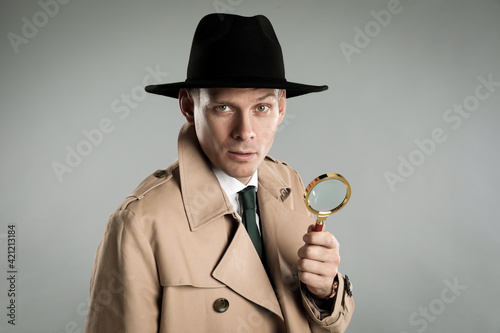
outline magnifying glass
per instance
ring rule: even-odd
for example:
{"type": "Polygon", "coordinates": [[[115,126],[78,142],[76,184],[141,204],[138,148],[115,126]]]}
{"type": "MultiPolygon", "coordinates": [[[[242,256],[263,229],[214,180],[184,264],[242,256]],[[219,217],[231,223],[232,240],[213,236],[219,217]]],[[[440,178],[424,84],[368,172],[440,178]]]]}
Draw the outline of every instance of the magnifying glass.
{"type": "Polygon", "coordinates": [[[306,206],[310,212],[317,216],[315,231],[320,231],[323,229],[324,223],[327,217],[332,214],[343,208],[349,200],[351,193],[351,187],[345,178],[339,174],[333,173],[327,173],[315,178],[307,187],[304,194],[304,200],[306,206]]]}

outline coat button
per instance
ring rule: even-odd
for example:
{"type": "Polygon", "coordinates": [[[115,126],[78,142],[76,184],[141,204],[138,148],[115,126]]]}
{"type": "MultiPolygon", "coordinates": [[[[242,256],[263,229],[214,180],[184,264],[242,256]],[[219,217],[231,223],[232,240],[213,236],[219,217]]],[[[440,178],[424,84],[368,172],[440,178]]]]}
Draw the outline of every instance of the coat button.
{"type": "Polygon", "coordinates": [[[227,299],[224,298],[220,298],[216,300],[213,305],[214,310],[219,313],[222,313],[227,311],[229,307],[229,303],[227,299]]]}
{"type": "Polygon", "coordinates": [[[158,178],[162,178],[166,176],[167,172],[165,170],[162,170],[155,172],[154,176],[158,178]]]}

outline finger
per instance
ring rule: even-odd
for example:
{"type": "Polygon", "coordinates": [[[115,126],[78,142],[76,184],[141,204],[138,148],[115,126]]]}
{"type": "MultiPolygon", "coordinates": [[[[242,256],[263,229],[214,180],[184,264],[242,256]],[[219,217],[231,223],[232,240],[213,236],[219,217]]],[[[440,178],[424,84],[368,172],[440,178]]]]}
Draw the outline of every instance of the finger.
{"type": "Polygon", "coordinates": [[[337,273],[338,264],[329,262],[327,263],[309,259],[299,259],[297,263],[297,267],[298,271],[310,273],[316,275],[324,276],[328,277],[335,276],[337,273]]]}
{"type": "Polygon", "coordinates": [[[297,253],[299,258],[315,260],[323,262],[331,262],[335,261],[335,257],[339,257],[339,252],[335,249],[331,249],[323,246],[306,244],[300,248],[297,253]]]}
{"type": "Polygon", "coordinates": [[[330,232],[324,231],[320,231],[322,232],[309,232],[303,236],[303,241],[308,244],[322,246],[333,249],[334,248],[339,248],[339,244],[336,238],[330,232]]]}

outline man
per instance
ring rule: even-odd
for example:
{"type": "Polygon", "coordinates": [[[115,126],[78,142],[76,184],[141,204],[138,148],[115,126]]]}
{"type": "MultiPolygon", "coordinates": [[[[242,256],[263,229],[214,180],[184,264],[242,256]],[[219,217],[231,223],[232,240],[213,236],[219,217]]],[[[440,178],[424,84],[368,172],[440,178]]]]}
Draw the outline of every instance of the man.
{"type": "Polygon", "coordinates": [[[287,165],[268,156],[278,126],[285,115],[287,98],[324,90],[327,86],[314,86],[288,82],[285,78],[281,49],[271,24],[264,16],[246,17],[224,14],[210,14],[200,21],[193,40],[186,81],[145,87],[148,92],[178,98],[180,109],[187,122],[181,129],[178,142],[178,161],[146,178],[111,217],[96,255],[91,283],[91,302],[85,332],[344,332],[354,311],[350,282],[338,273],[339,245],[334,236],[327,231],[313,232],[314,221],[303,203],[303,184],[297,173],[287,165]]]}

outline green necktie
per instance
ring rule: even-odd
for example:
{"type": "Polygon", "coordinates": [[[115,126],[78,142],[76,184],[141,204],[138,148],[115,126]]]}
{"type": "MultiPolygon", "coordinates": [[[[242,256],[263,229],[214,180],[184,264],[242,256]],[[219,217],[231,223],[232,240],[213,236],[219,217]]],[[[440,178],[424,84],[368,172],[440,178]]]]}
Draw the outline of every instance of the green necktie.
{"type": "Polygon", "coordinates": [[[255,186],[248,186],[239,192],[240,202],[242,205],[243,210],[242,217],[242,221],[254,245],[259,256],[262,261],[262,242],[256,221],[256,195],[255,186]]]}

